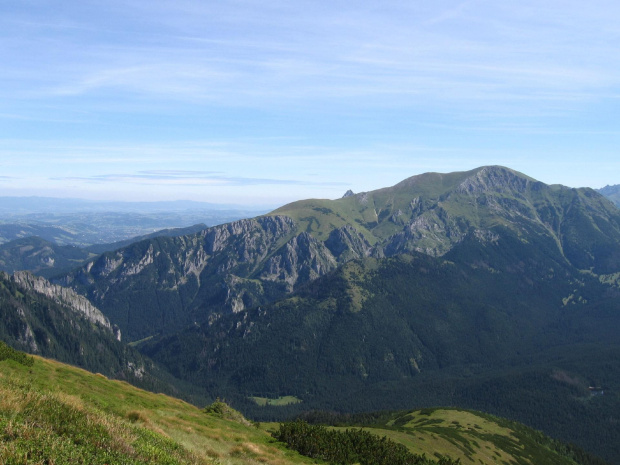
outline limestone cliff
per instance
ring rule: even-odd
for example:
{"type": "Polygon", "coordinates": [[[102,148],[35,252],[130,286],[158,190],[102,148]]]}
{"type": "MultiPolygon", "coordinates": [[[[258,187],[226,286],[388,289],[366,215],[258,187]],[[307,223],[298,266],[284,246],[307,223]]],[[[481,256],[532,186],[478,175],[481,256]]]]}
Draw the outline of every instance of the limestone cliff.
{"type": "MultiPolygon", "coordinates": [[[[112,331],[113,329],[109,319],[87,299],[83,296],[79,295],[71,289],[54,284],[43,278],[24,271],[19,271],[8,277],[11,281],[15,283],[22,289],[28,291],[30,290],[46,296],[52,299],[56,302],[80,314],[90,321],[98,324],[112,331]]],[[[120,340],[120,332],[117,332],[117,339],[120,340]]]]}

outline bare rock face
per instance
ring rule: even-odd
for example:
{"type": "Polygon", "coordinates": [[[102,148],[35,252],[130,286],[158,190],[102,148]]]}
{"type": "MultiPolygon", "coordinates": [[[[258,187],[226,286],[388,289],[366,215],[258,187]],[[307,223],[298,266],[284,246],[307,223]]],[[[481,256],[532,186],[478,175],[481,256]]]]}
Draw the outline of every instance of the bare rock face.
{"type": "Polygon", "coordinates": [[[419,216],[415,217],[404,227],[402,232],[395,235],[387,240],[383,250],[386,256],[392,256],[413,251],[425,253],[434,256],[440,256],[449,251],[455,244],[460,242],[467,234],[469,227],[466,221],[452,216],[440,208],[436,208],[419,216]]]}
{"type": "Polygon", "coordinates": [[[311,281],[336,268],[337,261],[324,243],[316,239],[309,234],[305,232],[294,237],[281,248],[268,260],[260,277],[265,280],[285,282],[288,290],[292,291],[297,283],[311,281]]]}
{"type": "Polygon", "coordinates": [[[31,327],[27,324],[25,324],[21,333],[18,338],[18,342],[24,346],[29,352],[34,353],[39,353],[40,351],[38,346],[33,332],[31,327]]]}
{"type": "MultiPolygon", "coordinates": [[[[73,310],[81,314],[87,319],[104,327],[111,331],[113,330],[109,320],[101,311],[91,304],[89,300],[70,289],[51,283],[45,279],[24,271],[20,271],[13,274],[10,279],[20,287],[25,290],[31,290],[44,295],[54,300],[58,303],[73,310]]],[[[120,331],[117,336],[120,341],[120,331]]]]}
{"type": "Polygon", "coordinates": [[[253,219],[245,219],[207,229],[204,232],[205,249],[209,255],[214,255],[227,249],[234,245],[238,252],[238,259],[242,261],[253,260],[263,255],[271,245],[273,241],[293,232],[295,225],[293,219],[283,216],[274,216],[272,217],[261,217],[253,219]]]}
{"type": "Polygon", "coordinates": [[[157,268],[157,275],[153,276],[162,287],[173,289],[186,282],[190,275],[200,276],[204,269],[217,264],[216,272],[226,273],[241,264],[247,264],[251,266],[264,260],[277,242],[294,231],[294,223],[292,219],[282,216],[242,220],[210,228],[193,235],[149,240],[102,255],[79,270],[68,275],[59,281],[66,285],[88,285],[104,280],[111,284],[116,285],[129,281],[138,275],[151,273],[157,268]]]}
{"type": "Polygon", "coordinates": [[[337,259],[342,262],[370,256],[372,252],[372,247],[365,237],[356,230],[351,225],[345,225],[344,227],[333,230],[325,242],[325,245],[333,255],[337,259]]]}
{"type": "Polygon", "coordinates": [[[514,193],[524,194],[534,181],[527,178],[514,174],[511,170],[497,166],[489,166],[481,169],[474,175],[468,178],[460,184],[456,190],[457,193],[476,195],[483,193],[507,193],[516,194],[514,193]]]}
{"type": "Polygon", "coordinates": [[[72,288],[86,296],[120,326],[129,339],[141,338],[160,331],[182,326],[207,318],[211,312],[239,312],[250,306],[264,303],[262,282],[267,281],[282,291],[294,289],[297,284],[313,279],[335,268],[337,262],[325,245],[308,234],[297,236],[296,221],[286,216],[267,216],[247,219],[209,228],[192,235],[169,238],[149,239],[112,252],[105,253],[81,268],[59,279],[58,283],[72,288]]]}
{"type": "Polygon", "coordinates": [[[295,230],[295,224],[292,219],[284,216],[276,216],[272,217],[263,217],[238,221],[205,230],[205,249],[215,262],[226,257],[220,271],[225,272],[241,265],[246,266],[251,270],[256,270],[267,257],[273,253],[279,242],[291,236],[295,230]]]}

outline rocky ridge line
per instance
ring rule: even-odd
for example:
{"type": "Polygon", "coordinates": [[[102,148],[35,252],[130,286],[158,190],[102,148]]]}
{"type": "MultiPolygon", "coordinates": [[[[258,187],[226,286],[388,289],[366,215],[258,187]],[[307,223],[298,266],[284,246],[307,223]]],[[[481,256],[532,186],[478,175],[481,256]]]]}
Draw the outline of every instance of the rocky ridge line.
{"type": "Polygon", "coordinates": [[[75,311],[83,315],[87,320],[100,325],[110,331],[114,331],[115,337],[120,341],[121,337],[120,330],[112,326],[108,318],[97,308],[91,304],[89,300],[69,288],[63,287],[59,285],[50,283],[48,280],[25,271],[20,271],[6,277],[10,280],[26,291],[33,291],[52,299],[58,303],[75,311]]]}

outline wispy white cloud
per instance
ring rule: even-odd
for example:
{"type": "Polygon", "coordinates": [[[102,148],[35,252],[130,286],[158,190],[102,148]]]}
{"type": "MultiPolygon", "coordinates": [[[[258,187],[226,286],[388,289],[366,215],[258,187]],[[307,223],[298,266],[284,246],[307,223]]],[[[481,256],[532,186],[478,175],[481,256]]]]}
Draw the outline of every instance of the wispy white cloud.
{"type": "Polygon", "coordinates": [[[109,183],[122,183],[168,185],[201,186],[247,186],[270,185],[302,185],[325,186],[345,186],[347,183],[337,182],[326,182],[316,181],[312,182],[289,179],[271,178],[259,178],[232,176],[226,176],[216,172],[180,170],[151,170],[127,174],[106,174],[83,177],[79,176],[54,177],[49,179],[56,181],[79,181],[109,183]]]}
{"type": "MultiPolygon", "coordinates": [[[[129,40],[120,40],[101,23],[85,25],[102,29],[87,37],[87,48],[77,41],[81,36],[53,34],[46,29],[31,39],[15,43],[13,59],[18,49],[34,49],[43,40],[49,40],[50,54],[36,57],[34,66],[20,68],[41,91],[52,96],[113,95],[119,107],[132,95],[161,99],[257,106],[272,98],[274,104],[325,99],[362,98],[368,105],[387,104],[415,103],[420,100],[503,100],[519,104],[522,95],[533,95],[544,101],[549,95],[595,99],[599,91],[619,83],[618,64],[613,60],[615,31],[611,15],[593,15],[588,7],[590,21],[599,33],[576,27],[582,19],[558,14],[558,9],[520,4],[498,7],[485,2],[448,3],[418,13],[414,8],[371,8],[365,3],[353,9],[340,6],[322,9],[302,1],[294,10],[283,4],[244,4],[248,11],[240,11],[238,2],[224,2],[217,6],[188,2],[183,6],[134,2],[124,21],[143,16],[142,24],[129,40]],[[37,58],[49,77],[46,85],[37,71],[37,58]],[[589,40],[581,45],[574,33],[586,34],[589,40]],[[65,59],[57,62],[50,58],[60,54],[65,59]],[[590,50],[593,40],[598,44],[597,51],[590,50]]],[[[581,13],[586,9],[570,2],[562,9],[581,13]]],[[[113,1],[109,11],[118,11],[118,4],[113,1]]],[[[69,27],[86,18],[78,16],[69,27]]]]}

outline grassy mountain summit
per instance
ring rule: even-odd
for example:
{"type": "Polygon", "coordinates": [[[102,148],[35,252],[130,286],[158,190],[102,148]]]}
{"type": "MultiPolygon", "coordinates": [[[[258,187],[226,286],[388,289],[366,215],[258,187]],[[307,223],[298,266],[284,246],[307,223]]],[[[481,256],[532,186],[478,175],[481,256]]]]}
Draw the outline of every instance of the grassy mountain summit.
{"type": "Polygon", "coordinates": [[[285,215],[297,220],[299,231],[305,231],[325,241],[335,229],[350,225],[375,247],[375,254],[389,256],[413,250],[433,255],[443,255],[470,234],[490,231],[500,225],[523,234],[543,234],[553,238],[561,252],[576,268],[593,269],[603,273],[620,268],[620,211],[590,188],[574,189],[558,185],[549,186],[511,169],[499,166],[488,166],[469,171],[445,174],[429,173],[411,177],[391,187],[352,195],[336,200],[306,200],[292,203],[275,210],[272,215],[285,215]],[[610,252],[613,258],[606,257],[610,252]]]}
{"type": "Polygon", "coordinates": [[[516,172],[502,168],[490,167],[492,168],[481,168],[467,172],[446,174],[434,173],[427,173],[411,177],[391,187],[351,195],[334,201],[316,200],[304,200],[292,203],[275,210],[272,214],[284,214],[297,220],[300,224],[300,228],[313,232],[318,236],[326,236],[335,227],[340,227],[345,224],[354,225],[363,233],[367,240],[375,242],[386,239],[400,230],[401,226],[425,210],[424,203],[429,201],[436,202],[446,199],[449,194],[473,176],[498,169],[519,176],[516,172]],[[342,222],[334,221],[334,217],[342,222]]]}

